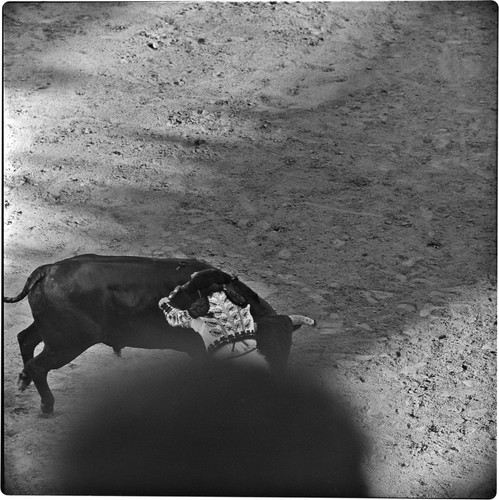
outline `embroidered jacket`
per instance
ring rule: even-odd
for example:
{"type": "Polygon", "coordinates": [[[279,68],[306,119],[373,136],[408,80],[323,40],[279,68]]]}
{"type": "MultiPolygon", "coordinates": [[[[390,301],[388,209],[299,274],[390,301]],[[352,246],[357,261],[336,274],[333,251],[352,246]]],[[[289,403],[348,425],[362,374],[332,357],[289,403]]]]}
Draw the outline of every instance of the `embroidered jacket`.
{"type": "Polygon", "coordinates": [[[254,334],[255,330],[255,324],[251,314],[249,305],[243,308],[237,306],[230,300],[224,292],[215,292],[208,297],[210,307],[208,312],[209,316],[193,319],[187,311],[178,309],[172,307],[168,310],[163,311],[168,322],[171,326],[187,327],[191,327],[200,333],[208,350],[212,347],[222,344],[226,340],[238,339],[242,336],[248,337],[248,334],[254,334]]]}

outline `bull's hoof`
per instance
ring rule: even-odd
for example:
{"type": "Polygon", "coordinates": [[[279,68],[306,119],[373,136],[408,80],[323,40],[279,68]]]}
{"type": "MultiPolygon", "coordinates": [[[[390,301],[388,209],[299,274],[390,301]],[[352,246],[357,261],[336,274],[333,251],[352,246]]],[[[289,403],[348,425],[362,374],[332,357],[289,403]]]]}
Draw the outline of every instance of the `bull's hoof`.
{"type": "Polygon", "coordinates": [[[52,405],[46,404],[46,405],[42,403],[41,406],[41,412],[40,416],[43,418],[48,418],[52,416],[54,411],[54,407],[52,403],[52,405]]]}
{"type": "Polygon", "coordinates": [[[53,396],[50,392],[50,394],[44,395],[41,400],[41,411],[44,416],[51,416],[54,410],[54,405],[55,401],[53,396]]]}
{"type": "Polygon", "coordinates": [[[20,391],[24,391],[30,384],[32,380],[31,377],[27,376],[24,372],[21,372],[18,377],[18,381],[17,382],[18,388],[20,391]]]}

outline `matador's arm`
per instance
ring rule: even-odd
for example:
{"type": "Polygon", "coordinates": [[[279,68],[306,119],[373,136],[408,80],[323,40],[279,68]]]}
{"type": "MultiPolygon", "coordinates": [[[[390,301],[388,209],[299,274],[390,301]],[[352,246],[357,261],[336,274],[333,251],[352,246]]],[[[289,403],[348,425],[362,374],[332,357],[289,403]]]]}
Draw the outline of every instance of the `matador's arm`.
{"type": "Polygon", "coordinates": [[[177,327],[190,328],[192,319],[193,319],[187,311],[175,308],[171,306],[167,298],[162,298],[159,302],[158,307],[164,312],[167,322],[172,326],[177,327]]]}

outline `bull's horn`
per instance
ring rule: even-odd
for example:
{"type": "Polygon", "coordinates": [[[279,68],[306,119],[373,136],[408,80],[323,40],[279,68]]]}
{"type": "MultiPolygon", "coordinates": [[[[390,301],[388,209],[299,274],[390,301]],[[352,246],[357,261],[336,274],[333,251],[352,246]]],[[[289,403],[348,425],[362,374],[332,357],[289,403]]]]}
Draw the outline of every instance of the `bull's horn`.
{"type": "Polygon", "coordinates": [[[301,315],[289,315],[290,318],[294,326],[301,325],[315,326],[317,325],[316,321],[311,318],[301,315]]]}

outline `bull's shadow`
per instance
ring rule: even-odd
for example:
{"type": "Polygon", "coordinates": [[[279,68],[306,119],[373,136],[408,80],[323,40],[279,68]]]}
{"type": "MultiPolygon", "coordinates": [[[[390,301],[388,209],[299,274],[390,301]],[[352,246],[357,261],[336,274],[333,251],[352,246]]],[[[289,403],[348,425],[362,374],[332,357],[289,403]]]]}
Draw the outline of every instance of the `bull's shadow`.
{"type": "Polygon", "coordinates": [[[367,489],[361,468],[361,460],[364,446],[362,438],[338,399],[307,376],[297,373],[283,380],[271,380],[266,373],[222,364],[195,365],[179,363],[173,366],[159,365],[131,373],[113,383],[113,389],[102,390],[98,398],[101,402],[77,423],[67,439],[68,446],[61,451],[61,492],[65,494],[117,495],[306,496],[337,497],[366,497],[367,489]]]}

